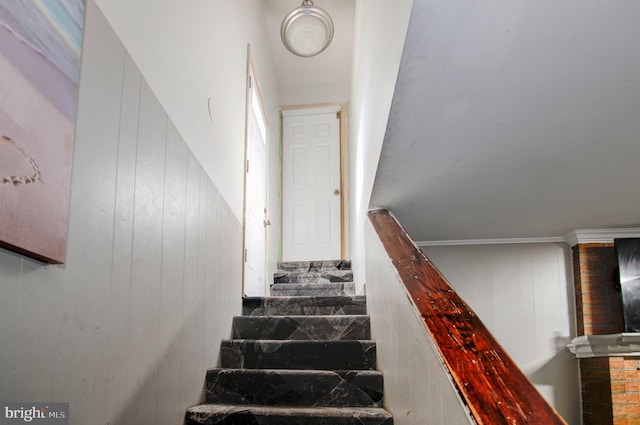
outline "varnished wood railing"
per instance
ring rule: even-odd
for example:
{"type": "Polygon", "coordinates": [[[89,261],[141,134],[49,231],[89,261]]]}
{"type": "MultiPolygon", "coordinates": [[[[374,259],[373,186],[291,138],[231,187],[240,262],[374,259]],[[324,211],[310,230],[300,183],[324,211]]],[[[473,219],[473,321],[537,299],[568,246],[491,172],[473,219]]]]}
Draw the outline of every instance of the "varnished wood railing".
{"type": "Polygon", "coordinates": [[[369,217],[402,281],[426,328],[438,350],[458,390],[476,422],[488,425],[511,424],[532,424],[541,425],[566,424],[554,409],[548,404],[467,304],[463,301],[433,264],[417,247],[393,216],[386,209],[369,212],[369,217]]]}

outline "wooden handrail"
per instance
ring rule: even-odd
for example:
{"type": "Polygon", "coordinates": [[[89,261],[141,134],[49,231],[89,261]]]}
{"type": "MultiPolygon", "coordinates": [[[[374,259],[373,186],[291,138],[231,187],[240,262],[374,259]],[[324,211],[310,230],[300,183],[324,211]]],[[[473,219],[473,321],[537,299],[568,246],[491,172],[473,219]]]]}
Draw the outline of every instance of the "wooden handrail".
{"type": "Polygon", "coordinates": [[[556,411],[549,405],[468,305],[460,297],[437,269],[415,244],[388,210],[369,211],[370,219],[422,319],[438,350],[458,390],[476,422],[487,425],[510,424],[533,424],[540,425],[567,424],[556,411]]]}

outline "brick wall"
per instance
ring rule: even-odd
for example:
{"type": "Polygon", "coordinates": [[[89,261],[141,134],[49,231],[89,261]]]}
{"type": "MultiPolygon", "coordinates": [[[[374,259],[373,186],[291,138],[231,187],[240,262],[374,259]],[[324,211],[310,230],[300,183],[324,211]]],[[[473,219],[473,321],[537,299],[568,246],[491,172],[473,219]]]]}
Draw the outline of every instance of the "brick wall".
{"type": "Polygon", "coordinates": [[[617,259],[613,243],[595,243],[591,244],[579,244],[573,247],[573,253],[577,322],[577,335],[599,335],[624,332],[621,295],[619,288],[618,270],[617,259]]]}
{"type": "MultiPolygon", "coordinates": [[[[613,243],[596,243],[592,244],[580,244],[573,247],[573,257],[578,335],[597,335],[621,333],[624,329],[621,294],[619,284],[617,259],[613,243]]],[[[583,418],[583,425],[640,425],[640,359],[629,357],[599,357],[580,359],[580,372],[582,388],[583,418]]]]}
{"type": "Polygon", "coordinates": [[[640,359],[629,357],[600,357],[581,359],[580,363],[583,397],[583,425],[640,425],[640,359]]]}
{"type": "Polygon", "coordinates": [[[580,373],[582,388],[583,412],[583,425],[613,425],[613,406],[611,388],[611,379],[609,365],[609,358],[605,357],[599,357],[597,358],[588,358],[580,359],[580,373]]]}
{"type": "Polygon", "coordinates": [[[609,363],[611,382],[614,425],[640,425],[640,359],[635,357],[610,357],[609,363]]]}

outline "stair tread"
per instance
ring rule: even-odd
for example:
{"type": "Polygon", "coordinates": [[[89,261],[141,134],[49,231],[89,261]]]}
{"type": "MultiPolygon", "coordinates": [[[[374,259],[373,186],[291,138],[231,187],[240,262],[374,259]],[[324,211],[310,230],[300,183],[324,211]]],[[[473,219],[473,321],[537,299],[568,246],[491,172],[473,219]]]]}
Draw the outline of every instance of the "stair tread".
{"type": "Polygon", "coordinates": [[[335,418],[360,416],[365,418],[368,417],[376,417],[391,418],[390,414],[382,408],[368,407],[307,407],[279,406],[247,405],[223,404],[201,404],[187,409],[188,415],[195,416],[200,416],[220,414],[229,414],[239,412],[249,411],[254,414],[263,415],[277,415],[289,417],[293,416],[310,417],[318,416],[335,418]]]}
{"type": "Polygon", "coordinates": [[[274,296],[330,296],[351,295],[355,294],[355,284],[352,282],[328,282],[324,283],[276,283],[271,285],[271,295],[274,296]]]}
{"type": "Polygon", "coordinates": [[[350,344],[355,342],[366,343],[370,344],[375,345],[375,340],[370,339],[350,340],[289,340],[267,339],[252,339],[234,338],[222,340],[222,342],[229,343],[227,342],[233,343],[237,342],[242,343],[253,343],[268,344],[270,343],[283,345],[284,344],[288,344],[292,345],[299,344],[315,344],[319,345],[326,344],[350,344]]]}
{"type": "Polygon", "coordinates": [[[344,286],[354,285],[354,282],[317,282],[279,282],[271,284],[271,288],[278,287],[289,289],[322,288],[332,288],[344,286]]]}
{"type": "Polygon", "coordinates": [[[363,295],[337,295],[323,296],[311,295],[309,296],[295,296],[245,297],[243,300],[243,314],[246,316],[273,316],[278,317],[292,315],[304,315],[308,316],[317,315],[366,314],[366,297],[363,295]]]}
{"type": "Polygon", "coordinates": [[[279,271],[274,274],[274,283],[301,283],[309,281],[330,282],[349,282],[353,281],[353,272],[350,270],[323,270],[319,271],[279,271]]]}
{"type": "MultiPolygon", "coordinates": [[[[307,301],[317,303],[330,303],[343,301],[366,302],[366,295],[344,295],[342,296],[312,296],[296,297],[292,299],[292,302],[298,303],[307,301]]],[[[279,303],[282,299],[282,297],[273,297],[268,296],[264,297],[245,297],[243,301],[262,300],[262,301],[277,300],[279,303]]]]}
{"type": "Polygon", "coordinates": [[[248,375],[277,374],[283,376],[287,375],[290,376],[319,376],[340,374],[344,374],[352,372],[356,372],[361,375],[382,376],[382,372],[375,370],[320,370],[298,369],[256,369],[230,368],[216,367],[207,369],[207,372],[214,372],[221,371],[248,375]]]}
{"type": "Polygon", "coordinates": [[[322,260],[310,261],[289,261],[279,262],[277,265],[277,271],[309,271],[332,270],[350,270],[352,269],[350,260],[322,260]]]}
{"type": "Polygon", "coordinates": [[[293,270],[278,270],[274,272],[274,276],[319,276],[326,275],[337,276],[352,275],[353,271],[349,269],[334,269],[332,270],[311,270],[307,271],[293,270]]]}
{"type": "Polygon", "coordinates": [[[295,320],[313,321],[316,320],[335,320],[337,321],[341,318],[367,318],[370,316],[366,314],[342,314],[338,315],[324,314],[311,315],[297,314],[288,314],[283,316],[261,315],[250,315],[252,316],[244,315],[234,316],[234,318],[250,320],[253,319],[257,319],[259,320],[263,318],[270,320],[281,320],[289,318],[295,320]]]}

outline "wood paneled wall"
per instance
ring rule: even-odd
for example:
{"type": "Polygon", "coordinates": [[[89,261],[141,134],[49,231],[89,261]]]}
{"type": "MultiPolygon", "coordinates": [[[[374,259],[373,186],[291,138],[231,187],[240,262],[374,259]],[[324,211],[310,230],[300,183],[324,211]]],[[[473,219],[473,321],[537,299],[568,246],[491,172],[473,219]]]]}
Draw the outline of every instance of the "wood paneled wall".
{"type": "Polygon", "coordinates": [[[128,54],[92,0],[88,1],[74,158],[68,255],[65,266],[49,266],[1,249],[0,253],[0,401],[70,402],[71,424],[181,424],[185,408],[201,400],[206,368],[218,365],[219,340],[229,336],[232,315],[241,312],[242,227],[165,113],[128,54]]]}

